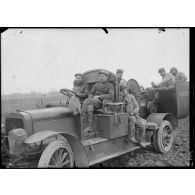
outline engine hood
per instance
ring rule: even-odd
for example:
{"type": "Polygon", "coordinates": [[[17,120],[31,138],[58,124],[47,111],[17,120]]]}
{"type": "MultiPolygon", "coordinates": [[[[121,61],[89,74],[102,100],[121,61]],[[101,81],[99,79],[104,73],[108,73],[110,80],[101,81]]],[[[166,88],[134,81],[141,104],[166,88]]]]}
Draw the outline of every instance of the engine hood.
{"type": "Polygon", "coordinates": [[[72,113],[68,107],[54,107],[50,108],[38,109],[26,111],[24,112],[30,114],[31,117],[33,121],[40,120],[52,119],[56,118],[60,118],[64,117],[68,115],[72,115],[72,113]]]}

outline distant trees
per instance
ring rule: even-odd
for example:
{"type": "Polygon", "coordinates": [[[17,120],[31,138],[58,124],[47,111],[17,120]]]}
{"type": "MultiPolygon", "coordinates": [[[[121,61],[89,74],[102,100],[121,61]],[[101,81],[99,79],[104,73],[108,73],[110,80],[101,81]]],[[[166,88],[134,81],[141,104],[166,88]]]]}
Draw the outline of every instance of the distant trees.
{"type": "Polygon", "coordinates": [[[15,99],[30,98],[39,98],[47,96],[59,96],[60,92],[55,90],[52,90],[46,93],[33,91],[28,93],[18,93],[6,94],[2,94],[1,98],[5,100],[8,99],[15,99]]]}

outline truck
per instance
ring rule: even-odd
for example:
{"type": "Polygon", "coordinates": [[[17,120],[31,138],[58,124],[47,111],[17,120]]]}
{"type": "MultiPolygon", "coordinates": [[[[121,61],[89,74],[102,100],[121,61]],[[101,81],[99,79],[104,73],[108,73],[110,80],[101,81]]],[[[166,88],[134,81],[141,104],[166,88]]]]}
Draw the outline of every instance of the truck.
{"type": "MultiPolygon", "coordinates": [[[[138,144],[125,141],[129,135],[128,126],[128,114],[121,109],[119,109],[123,103],[119,101],[120,86],[114,73],[106,70],[109,74],[108,79],[114,86],[114,101],[108,104],[112,111],[106,112],[102,112],[96,109],[93,114],[93,133],[84,133],[81,129],[80,118],[80,114],[74,115],[67,105],[48,105],[44,108],[24,111],[20,110],[7,114],[5,118],[5,130],[2,136],[2,151],[8,160],[7,167],[22,168],[70,168],[77,167],[79,168],[88,167],[130,152],[141,148],[138,144]]],[[[174,132],[178,125],[178,119],[186,117],[189,111],[189,81],[178,81],[174,88],[159,90],[154,89],[144,90],[141,88],[135,79],[129,79],[127,83],[127,91],[132,91],[135,95],[140,107],[139,115],[147,121],[147,127],[145,133],[145,139],[148,148],[151,148],[160,153],[168,153],[171,149],[174,137],[174,132]],[[158,107],[153,103],[158,98],[158,107]]],[[[90,90],[99,80],[99,73],[100,69],[94,69],[83,73],[84,83],[88,84],[90,90]]]]}

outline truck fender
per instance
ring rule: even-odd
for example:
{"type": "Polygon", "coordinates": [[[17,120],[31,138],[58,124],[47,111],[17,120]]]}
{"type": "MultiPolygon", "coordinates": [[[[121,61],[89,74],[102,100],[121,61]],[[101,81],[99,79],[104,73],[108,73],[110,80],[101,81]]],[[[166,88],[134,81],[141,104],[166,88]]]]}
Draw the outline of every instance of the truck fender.
{"type": "Polygon", "coordinates": [[[42,141],[43,140],[47,138],[51,137],[55,135],[61,134],[61,132],[58,132],[50,130],[46,130],[46,131],[37,132],[37,133],[31,135],[25,139],[24,143],[27,144],[31,144],[42,141]]]}
{"type": "Polygon", "coordinates": [[[153,113],[149,115],[146,120],[149,122],[153,122],[157,124],[159,127],[163,121],[164,120],[166,120],[170,122],[173,128],[174,129],[178,127],[178,121],[176,117],[171,113],[153,113]]]}
{"type": "Polygon", "coordinates": [[[27,144],[31,144],[42,141],[43,140],[50,137],[58,135],[62,135],[69,143],[70,144],[74,154],[75,162],[76,167],[89,167],[89,164],[87,156],[84,148],[78,139],[73,136],[69,134],[67,134],[63,132],[59,132],[50,130],[48,130],[44,131],[38,132],[32,135],[25,139],[24,143],[27,144]]]}
{"type": "Polygon", "coordinates": [[[89,164],[87,156],[85,150],[83,146],[79,140],[73,136],[69,134],[63,133],[60,134],[62,135],[67,139],[70,144],[72,148],[75,160],[75,163],[76,167],[84,168],[85,167],[89,167],[89,164]]]}

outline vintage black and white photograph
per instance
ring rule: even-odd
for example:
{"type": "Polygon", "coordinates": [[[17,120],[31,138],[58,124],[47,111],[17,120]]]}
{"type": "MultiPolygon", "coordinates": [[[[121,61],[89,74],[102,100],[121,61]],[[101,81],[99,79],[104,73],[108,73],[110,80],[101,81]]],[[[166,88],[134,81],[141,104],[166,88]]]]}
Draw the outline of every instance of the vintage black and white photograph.
{"type": "Polygon", "coordinates": [[[188,28],[9,28],[1,34],[1,163],[3,167],[8,169],[15,168],[97,168],[158,168],[167,167],[172,168],[183,167],[190,167],[191,154],[190,149],[189,118],[189,47],[190,37],[188,28]]]}

